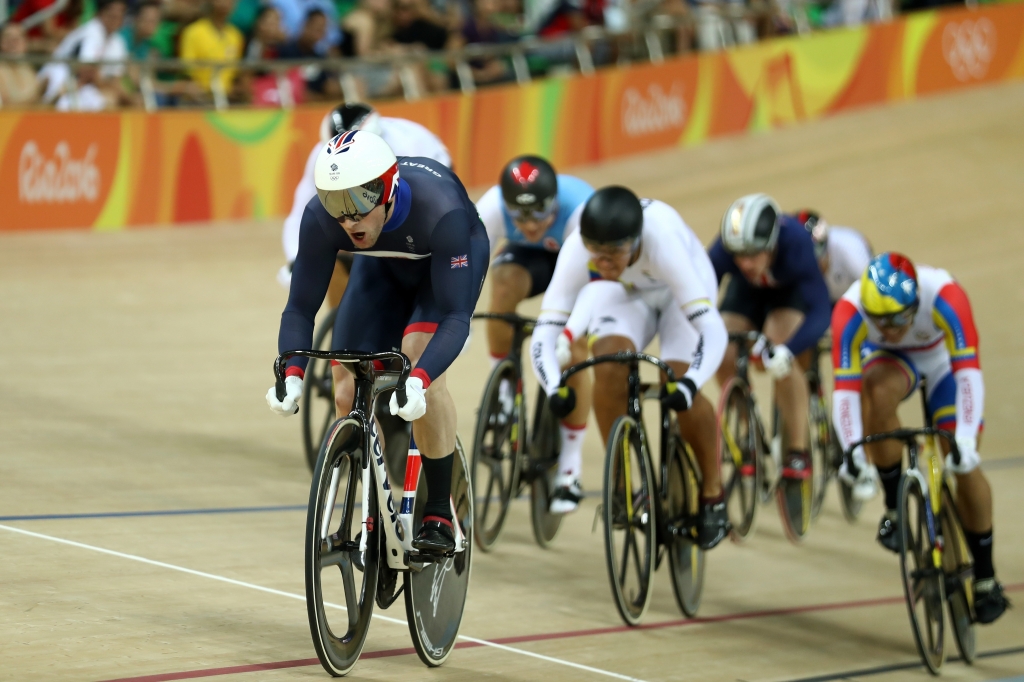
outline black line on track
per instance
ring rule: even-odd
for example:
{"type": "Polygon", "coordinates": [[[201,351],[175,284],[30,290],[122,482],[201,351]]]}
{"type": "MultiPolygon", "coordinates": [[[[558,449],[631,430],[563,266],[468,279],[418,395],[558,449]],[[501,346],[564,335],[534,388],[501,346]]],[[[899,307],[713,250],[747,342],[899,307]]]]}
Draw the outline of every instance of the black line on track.
{"type": "MultiPolygon", "coordinates": [[[[832,682],[862,677],[866,677],[904,670],[910,670],[924,668],[923,662],[916,661],[914,662],[892,664],[870,668],[833,673],[817,676],[801,678],[795,678],[786,682],[832,682]]],[[[1024,653],[1024,646],[980,652],[976,655],[977,659],[998,657],[1024,653]]],[[[949,662],[958,662],[962,659],[958,656],[946,659],[949,662]]]]}

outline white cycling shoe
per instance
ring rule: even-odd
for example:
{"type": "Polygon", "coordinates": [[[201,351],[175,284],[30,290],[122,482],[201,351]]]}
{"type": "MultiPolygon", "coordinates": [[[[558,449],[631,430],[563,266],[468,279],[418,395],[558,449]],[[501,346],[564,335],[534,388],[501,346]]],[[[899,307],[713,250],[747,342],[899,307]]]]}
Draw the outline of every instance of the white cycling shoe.
{"type": "Polygon", "coordinates": [[[855,500],[862,502],[870,500],[878,495],[880,488],[878,482],[878,475],[876,467],[872,464],[864,463],[859,466],[859,472],[856,478],[849,474],[845,461],[841,466],[839,474],[844,483],[852,487],[852,495],[855,500]]]}
{"type": "Polygon", "coordinates": [[[549,508],[550,513],[555,514],[565,514],[573,512],[578,508],[579,503],[583,498],[583,492],[578,481],[570,476],[558,475],[555,480],[555,488],[552,493],[549,508]]]}

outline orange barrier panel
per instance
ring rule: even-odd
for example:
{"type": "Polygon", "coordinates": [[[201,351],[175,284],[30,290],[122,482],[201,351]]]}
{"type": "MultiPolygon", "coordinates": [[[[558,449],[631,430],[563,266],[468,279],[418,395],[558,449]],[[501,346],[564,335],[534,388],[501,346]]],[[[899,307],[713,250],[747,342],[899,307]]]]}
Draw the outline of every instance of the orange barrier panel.
{"type": "MultiPolygon", "coordinates": [[[[917,14],[884,24],[767,41],[731,51],[680,57],[662,63],[604,70],[592,76],[574,76],[485,89],[471,95],[452,94],[410,103],[383,103],[381,113],[417,120],[441,136],[451,151],[455,170],[469,187],[492,184],[508,157],[522,153],[544,154],[560,169],[673,146],[697,144],[712,137],[786,125],[853,108],[982,84],[1024,78],[1024,3],[917,14]]],[[[322,108],[303,107],[292,111],[238,110],[223,112],[178,111],[78,114],[0,112],[0,230],[88,227],[97,229],[282,215],[289,211],[293,190],[317,137],[322,108]]]]}

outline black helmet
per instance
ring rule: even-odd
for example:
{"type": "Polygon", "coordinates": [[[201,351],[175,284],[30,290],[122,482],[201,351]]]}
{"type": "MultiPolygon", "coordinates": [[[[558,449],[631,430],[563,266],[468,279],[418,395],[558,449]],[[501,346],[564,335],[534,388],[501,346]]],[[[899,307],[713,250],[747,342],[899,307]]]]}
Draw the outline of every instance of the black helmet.
{"type": "Polygon", "coordinates": [[[500,182],[502,195],[506,207],[514,218],[531,219],[544,219],[555,209],[555,201],[558,189],[557,176],[554,169],[547,161],[539,157],[527,155],[514,158],[503,169],[500,182]]]}
{"type": "Polygon", "coordinates": [[[580,220],[580,228],[581,236],[585,242],[604,245],[615,245],[637,240],[641,236],[644,218],[642,206],[637,196],[629,189],[619,186],[609,186],[599,190],[590,197],[584,206],[580,220]]]}
{"type": "Polygon", "coordinates": [[[332,139],[336,135],[353,130],[366,130],[377,135],[381,135],[380,114],[371,105],[360,103],[346,103],[336,107],[323,118],[321,129],[321,137],[324,141],[332,139]]]}

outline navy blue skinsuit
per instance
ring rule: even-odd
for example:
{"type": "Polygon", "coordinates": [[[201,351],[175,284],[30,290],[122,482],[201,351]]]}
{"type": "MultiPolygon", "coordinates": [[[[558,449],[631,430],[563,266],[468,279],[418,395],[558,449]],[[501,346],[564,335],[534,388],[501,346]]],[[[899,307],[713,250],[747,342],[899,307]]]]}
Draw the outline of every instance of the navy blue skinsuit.
{"type": "Polygon", "coordinates": [[[726,273],[731,274],[732,281],[720,308],[724,312],[739,312],[757,322],[763,319],[765,310],[753,312],[753,308],[794,307],[805,313],[804,321],[786,344],[793,354],[798,354],[815,345],[829,327],[831,316],[831,306],[828,291],[815,256],[812,238],[803,226],[790,216],[782,216],[774,259],[770,265],[767,281],[757,284],[747,282],[729,252],[724,249],[720,236],[709,249],[709,255],[720,283],[726,273]],[[736,298],[747,299],[743,301],[729,300],[736,298]]]}
{"type": "MultiPolygon", "coordinates": [[[[289,299],[282,316],[278,345],[280,352],[311,348],[315,316],[325,298],[338,251],[355,253],[349,283],[340,305],[331,348],[375,352],[400,349],[403,333],[434,332],[412,375],[422,378],[425,387],[444,372],[460,353],[469,334],[469,324],[487,270],[490,249],[486,231],[460,180],[447,168],[425,157],[399,157],[399,187],[392,212],[377,243],[367,249],[357,249],[337,221],[326,212],[317,196],[309,201],[301,218],[298,255],[294,263],[289,299]]],[[[291,358],[287,373],[301,376],[308,361],[304,358],[291,358]]]]}

